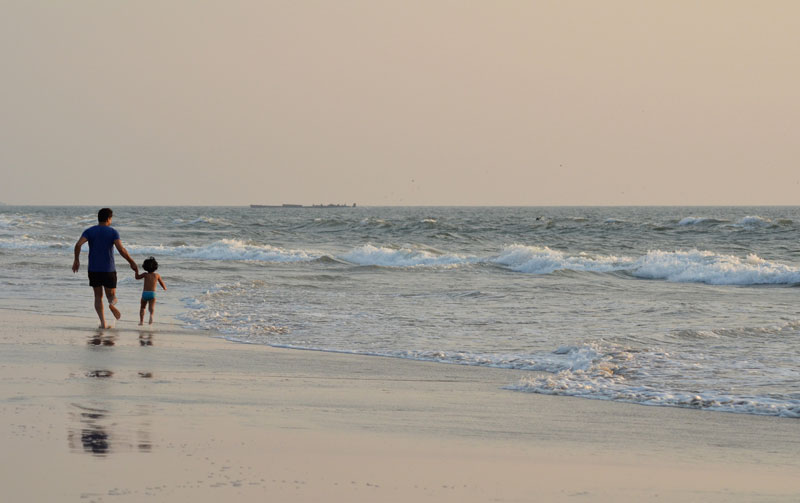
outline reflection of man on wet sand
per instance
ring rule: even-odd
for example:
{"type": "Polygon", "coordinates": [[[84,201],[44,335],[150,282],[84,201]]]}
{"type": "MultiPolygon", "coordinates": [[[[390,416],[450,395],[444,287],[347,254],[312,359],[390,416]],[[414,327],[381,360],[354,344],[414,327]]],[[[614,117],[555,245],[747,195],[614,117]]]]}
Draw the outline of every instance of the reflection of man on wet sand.
{"type": "Polygon", "coordinates": [[[104,289],[109,303],[109,308],[116,319],[120,319],[121,314],[115,306],[117,299],[115,293],[117,280],[113,250],[115,246],[120,255],[127,260],[133,272],[138,273],[138,267],[123,246],[118,233],[111,225],[113,213],[110,208],[102,208],[98,213],[98,224],[85,230],[75,245],[74,258],[72,269],[74,273],[78,271],[80,264],[79,260],[81,247],[85,243],[89,242],[89,255],[88,272],[89,282],[94,291],[94,306],[100,320],[100,327],[105,328],[109,327],[105,320],[103,304],[103,293],[104,289]]]}

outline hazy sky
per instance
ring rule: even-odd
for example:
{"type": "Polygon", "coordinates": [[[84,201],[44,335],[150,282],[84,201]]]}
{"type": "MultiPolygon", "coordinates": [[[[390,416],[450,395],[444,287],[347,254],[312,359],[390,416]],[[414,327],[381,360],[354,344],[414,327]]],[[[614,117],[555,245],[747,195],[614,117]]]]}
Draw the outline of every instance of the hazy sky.
{"type": "Polygon", "coordinates": [[[368,205],[800,204],[800,1],[508,1],[258,0],[72,1],[0,0],[0,201],[12,204],[145,204],[356,203],[368,205]]]}

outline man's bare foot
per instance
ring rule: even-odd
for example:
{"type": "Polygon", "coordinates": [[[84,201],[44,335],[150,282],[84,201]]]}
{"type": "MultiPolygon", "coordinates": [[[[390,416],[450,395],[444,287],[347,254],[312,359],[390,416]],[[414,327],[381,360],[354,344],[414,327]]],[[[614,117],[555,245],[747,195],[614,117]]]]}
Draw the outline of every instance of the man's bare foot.
{"type": "Polygon", "coordinates": [[[100,329],[106,329],[113,328],[111,324],[101,324],[97,327],[100,329]]]}
{"type": "MultiPolygon", "coordinates": [[[[117,320],[119,320],[121,318],[121,314],[120,312],[114,305],[110,304],[109,303],[109,308],[112,313],[117,320]]],[[[116,303],[116,298],[115,301],[116,303]]]]}

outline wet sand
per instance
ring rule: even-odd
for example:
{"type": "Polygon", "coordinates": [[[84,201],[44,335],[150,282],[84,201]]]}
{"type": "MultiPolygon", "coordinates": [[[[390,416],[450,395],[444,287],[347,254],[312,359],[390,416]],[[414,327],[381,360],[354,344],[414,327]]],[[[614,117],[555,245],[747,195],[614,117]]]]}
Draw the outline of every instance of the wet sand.
{"type": "Polygon", "coordinates": [[[330,353],[285,350],[226,342],[207,333],[186,331],[168,322],[143,328],[124,318],[116,329],[98,330],[92,317],[60,317],[0,308],[0,424],[3,454],[0,458],[0,487],[5,501],[219,501],[225,498],[250,501],[794,501],[800,500],[800,424],[798,420],[526,394],[501,389],[521,378],[522,372],[330,353]]]}

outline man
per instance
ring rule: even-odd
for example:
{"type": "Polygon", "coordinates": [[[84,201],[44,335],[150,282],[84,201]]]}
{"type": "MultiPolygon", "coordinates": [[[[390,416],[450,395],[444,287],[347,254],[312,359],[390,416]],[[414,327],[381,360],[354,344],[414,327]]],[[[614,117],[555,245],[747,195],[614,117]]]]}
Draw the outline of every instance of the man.
{"type": "Polygon", "coordinates": [[[88,270],[89,284],[93,288],[95,309],[100,321],[100,328],[110,328],[110,325],[106,324],[103,305],[103,289],[108,299],[110,309],[117,321],[122,315],[115,306],[117,302],[115,289],[117,281],[113,250],[115,246],[120,255],[128,261],[132,270],[138,274],[138,266],[123,246],[117,230],[111,227],[113,213],[110,208],[101,208],[98,213],[98,225],[90,227],[84,231],[75,246],[74,251],[73,273],[78,272],[80,265],[80,250],[84,243],[89,243],[89,257],[88,270]]]}

